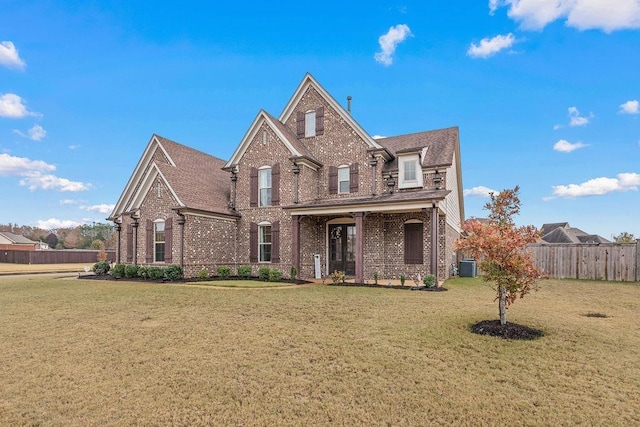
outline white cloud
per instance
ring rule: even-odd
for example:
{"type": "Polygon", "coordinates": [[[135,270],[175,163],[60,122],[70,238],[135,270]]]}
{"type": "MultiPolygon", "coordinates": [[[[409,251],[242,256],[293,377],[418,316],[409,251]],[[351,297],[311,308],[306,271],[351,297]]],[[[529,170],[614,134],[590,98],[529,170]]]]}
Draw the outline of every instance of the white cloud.
{"type": "Polygon", "coordinates": [[[70,199],[62,199],[61,201],[60,199],[60,204],[63,205],[74,205],[78,203],[76,200],[70,199]]]}
{"type": "Polygon", "coordinates": [[[36,116],[39,115],[28,110],[21,97],[15,94],[7,93],[0,96],[0,117],[15,118],[22,118],[28,116],[36,116]]]}
{"type": "Polygon", "coordinates": [[[566,25],[580,30],[599,29],[607,33],[617,30],[636,28],[640,28],[640,1],[636,0],[591,0],[489,0],[490,15],[500,7],[508,7],[508,16],[514,20],[520,22],[522,28],[530,30],[541,30],[548,24],[559,19],[566,19],[566,25]]]}
{"type": "Polygon", "coordinates": [[[39,160],[31,160],[27,158],[16,157],[5,153],[0,155],[0,176],[23,176],[35,172],[47,172],[54,171],[56,167],[39,160]]]}
{"type": "Polygon", "coordinates": [[[470,189],[466,189],[463,191],[463,195],[466,196],[491,197],[490,196],[491,193],[497,194],[498,192],[492,189],[488,188],[484,186],[477,186],[470,189]]]}
{"type": "Polygon", "coordinates": [[[91,188],[91,184],[84,183],[76,181],[71,181],[65,178],[61,178],[48,173],[56,170],[55,166],[39,160],[31,160],[27,158],[17,157],[4,153],[0,155],[0,176],[19,176],[24,178],[20,180],[20,185],[24,186],[28,186],[31,191],[38,189],[46,189],[57,190],[65,192],[74,192],[85,191],[91,188]]]}
{"type": "Polygon", "coordinates": [[[70,150],[74,150],[79,148],[81,146],[78,144],[74,144],[76,145],[71,145],[68,147],[70,150]]]}
{"type": "Polygon", "coordinates": [[[498,35],[490,39],[486,38],[482,39],[478,45],[471,43],[467,53],[467,55],[473,58],[487,58],[494,55],[502,50],[510,47],[514,44],[516,40],[513,34],[510,33],[506,35],[498,35]]]}
{"type": "Polygon", "coordinates": [[[587,144],[584,144],[580,142],[575,143],[571,143],[565,140],[560,140],[554,144],[553,149],[556,151],[560,152],[569,153],[575,150],[588,146],[587,144]]]}
{"type": "Polygon", "coordinates": [[[620,113],[629,114],[640,114],[640,104],[638,100],[630,100],[620,105],[620,113]]]}
{"type": "Polygon", "coordinates": [[[46,220],[38,220],[36,223],[36,227],[41,228],[46,230],[50,230],[62,228],[74,228],[78,226],[83,224],[83,222],[70,220],[62,220],[54,218],[50,218],[46,220]]]}
{"type": "Polygon", "coordinates": [[[112,212],[115,206],[114,204],[97,204],[99,205],[85,206],[80,206],[80,209],[82,209],[88,212],[92,212],[104,214],[108,214],[112,212]]]}
{"type": "Polygon", "coordinates": [[[636,173],[622,173],[617,175],[617,178],[613,178],[601,177],[592,179],[580,184],[574,184],[553,186],[553,196],[563,198],[572,198],[596,195],[602,195],[613,192],[637,191],[640,184],[640,174],[636,173]]]}
{"type": "Polygon", "coordinates": [[[0,44],[0,64],[8,68],[13,69],[18,69],[22,70],[26,67],[26,63],[19,57],[19,53],[14,44],[10,41],[2,41],[0,44]]]}
{"type": "Polygon", "coordinates": [[[50,174],[43,174],[39,172],[33,172],[31,173],[25,174],[26,177],[20,180],[20,185],[28,187],[30,191],[34,191],[38,189],[51,190],[58,190],[64,192],[78,192],[90,190],[91,185],[77,181],[71,181],[65,178],[61,178],[50,174]]]}
{"type": "Polygon", "coordinates": [[[377,62],[387,66],[391,65],[393,61],[393,54],[394,54],[398,44],[402,42],[412,35],[410,28],[405,24],[398,24],[398,25],[390,27],[388,32],[379,37],[378,41],[381,49],[381,51],[376,53],[374,57],[377,62]]]}
{"type": "Polygon", "coordinates": [[[386,136],[380,135],[376,135],[378,134],[372,136],[373,139],[382,139],[386,138],[386,136]]]}
{"type": "Polygon", "coordinates": [[[574,106],[568,108],[568,114],[570,119],[569,126],[575,127],[576,126],[583,126],[589,123],[591,118],[593,118],[593,113],[590,113],[589,117],[580,116],[579,110],[574,106]]]}
{"type": "Polygon", "coordinates": [[[45,129],[41,125],[36,124],[25,133],[17,129],[14,129],[13,132],[21,136],[21,137],[28,138],[35,141],[39,141],[45,137],[47,133],[45,129]]]}
{"type": "Polygon", "coordinates": [[[562,128],[563,126],[561,124],[557,124],[553,126],[553,130],[557,130],[562,128]]]}

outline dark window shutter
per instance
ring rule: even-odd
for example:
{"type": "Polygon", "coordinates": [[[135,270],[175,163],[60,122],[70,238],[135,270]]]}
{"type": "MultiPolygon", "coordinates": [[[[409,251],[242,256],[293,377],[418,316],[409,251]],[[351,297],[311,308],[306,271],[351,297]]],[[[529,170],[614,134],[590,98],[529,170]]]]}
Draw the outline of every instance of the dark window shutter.
{"type": "Polygon", "coordinates": [[[126,249],[126,261],[130,263],[131,262],[133,261],[133,228],[132,224],[127,224],[126,249]]]}
{"type": "Polygon", "coordinates": [[[350,167],[350,192],[356,192],[358,191],[359,179],[359,172],[358,163],[353,163],[350,167]]]}
{"type": "Polygon", "coordinates": [[[272,184],[272,191],[271,195],[272,199],[272,205],[279,205],[280,203],[279,193],[280,187],[280,165],[277,163],[272,166],[271,174],[272,184]]]}
{"type": "Polygon", "coordinates": [[[250,170],[250,207],[258,207],[258,172],[257,168],[253,167],[250,170]]]}
{"type": "Polygon", "coordinates": [[[324,131],[324,107],[320,106],[317,110],[316,108],[316,135],[323,135],[324,131]]]}
{"type": "Polygon", "coordinates": [[[404,254],[405,264],[423,264],[423,223],[408,223],[404,225],[404,254]]]}
{"type": "Polygon", "coordinates": [[[297,136],[300,138],[305,136],[305,113],[301,111],[298,111],[297,114],[296,124],[297,126],[297,136]]]}
{"type": "Polygon", "coordinates": [[[165,257],[164,259],[165,263],[172,263],[172,218],[168,218],[165,222],[165,257]]]}
{"type": "Polygon", "coordinates": [[[338,168],[334,166],[330,166],[329,169],[329,176],[328,174],[329,182],[329,193],[332,194],[337,194],[338,188],[338,168]]]}
{"type": "Polygon", "coordinates": [[[258,261],[258,225],[252,222],[250,225],[250,262],[254,263],[258,261]]]}
{"type": "Polygon", "coordinates": [[[280,263],[280,258],[279,253],[280,245],[279,240],[280,226],[279,221],[272,222],[271,231],[271,263],[280,263]]]}
{"type": "Polygon", "coordinates": [[[150,219],[146,219],[146,249],[145,258],[147,263],[153,263],[153,256],[154,246],[153,248],[154,236],[153,237],[154,230],[153,223],[150,219]]]}

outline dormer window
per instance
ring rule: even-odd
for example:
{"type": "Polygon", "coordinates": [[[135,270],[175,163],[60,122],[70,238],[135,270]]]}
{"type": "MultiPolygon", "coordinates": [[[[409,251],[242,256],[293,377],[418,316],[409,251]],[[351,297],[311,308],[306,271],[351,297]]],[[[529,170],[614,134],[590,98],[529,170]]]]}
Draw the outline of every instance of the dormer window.
{"type": "Polygon", "coordinates": [[[398,170],[399,182],[398,186],[400,189],[411,188],[419,188],[423,187],[423,181],[422,172],[419,153],[412,154],[400,155],[398,158],[399,172],[398,170]]]}

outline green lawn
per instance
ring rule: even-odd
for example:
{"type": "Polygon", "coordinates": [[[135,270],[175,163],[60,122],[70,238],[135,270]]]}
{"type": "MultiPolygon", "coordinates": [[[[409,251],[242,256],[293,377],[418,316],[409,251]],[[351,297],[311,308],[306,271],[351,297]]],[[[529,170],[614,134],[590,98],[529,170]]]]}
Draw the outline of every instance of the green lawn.
{"type": "Polygon", "coordinates": [[[479,279],[459,279],[447,282],[448,292],[421,292],[387,289],[321,286],[250,289],[232,289],[71,279],[0,278],[0,425],[306,425],[640,425],[640,321],[640,284],[550,280],[542,283],[540,291],[518,301],[508,311],[508,320],[541,329],[547,334],[537,341],[524,342],[474,335],[467,328],[479,320],[497,318],[497,308],[491,288],[479,279]],[[587,317],[588,313],[607,314],[607,318],[587,317]]]}

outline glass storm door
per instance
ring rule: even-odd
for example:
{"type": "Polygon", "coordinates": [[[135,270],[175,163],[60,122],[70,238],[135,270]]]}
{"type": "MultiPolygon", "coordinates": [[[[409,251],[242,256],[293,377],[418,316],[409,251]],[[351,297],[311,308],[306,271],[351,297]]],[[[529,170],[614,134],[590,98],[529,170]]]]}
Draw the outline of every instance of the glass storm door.
{"type": "Polygon", "coordinates": [[[344,271],[346,275],[355,275],[355,259],[356,237],[356,230],[355,225],[341,224],[329,225],[329,274],[336,270],[340,271],[344,271]]]}

